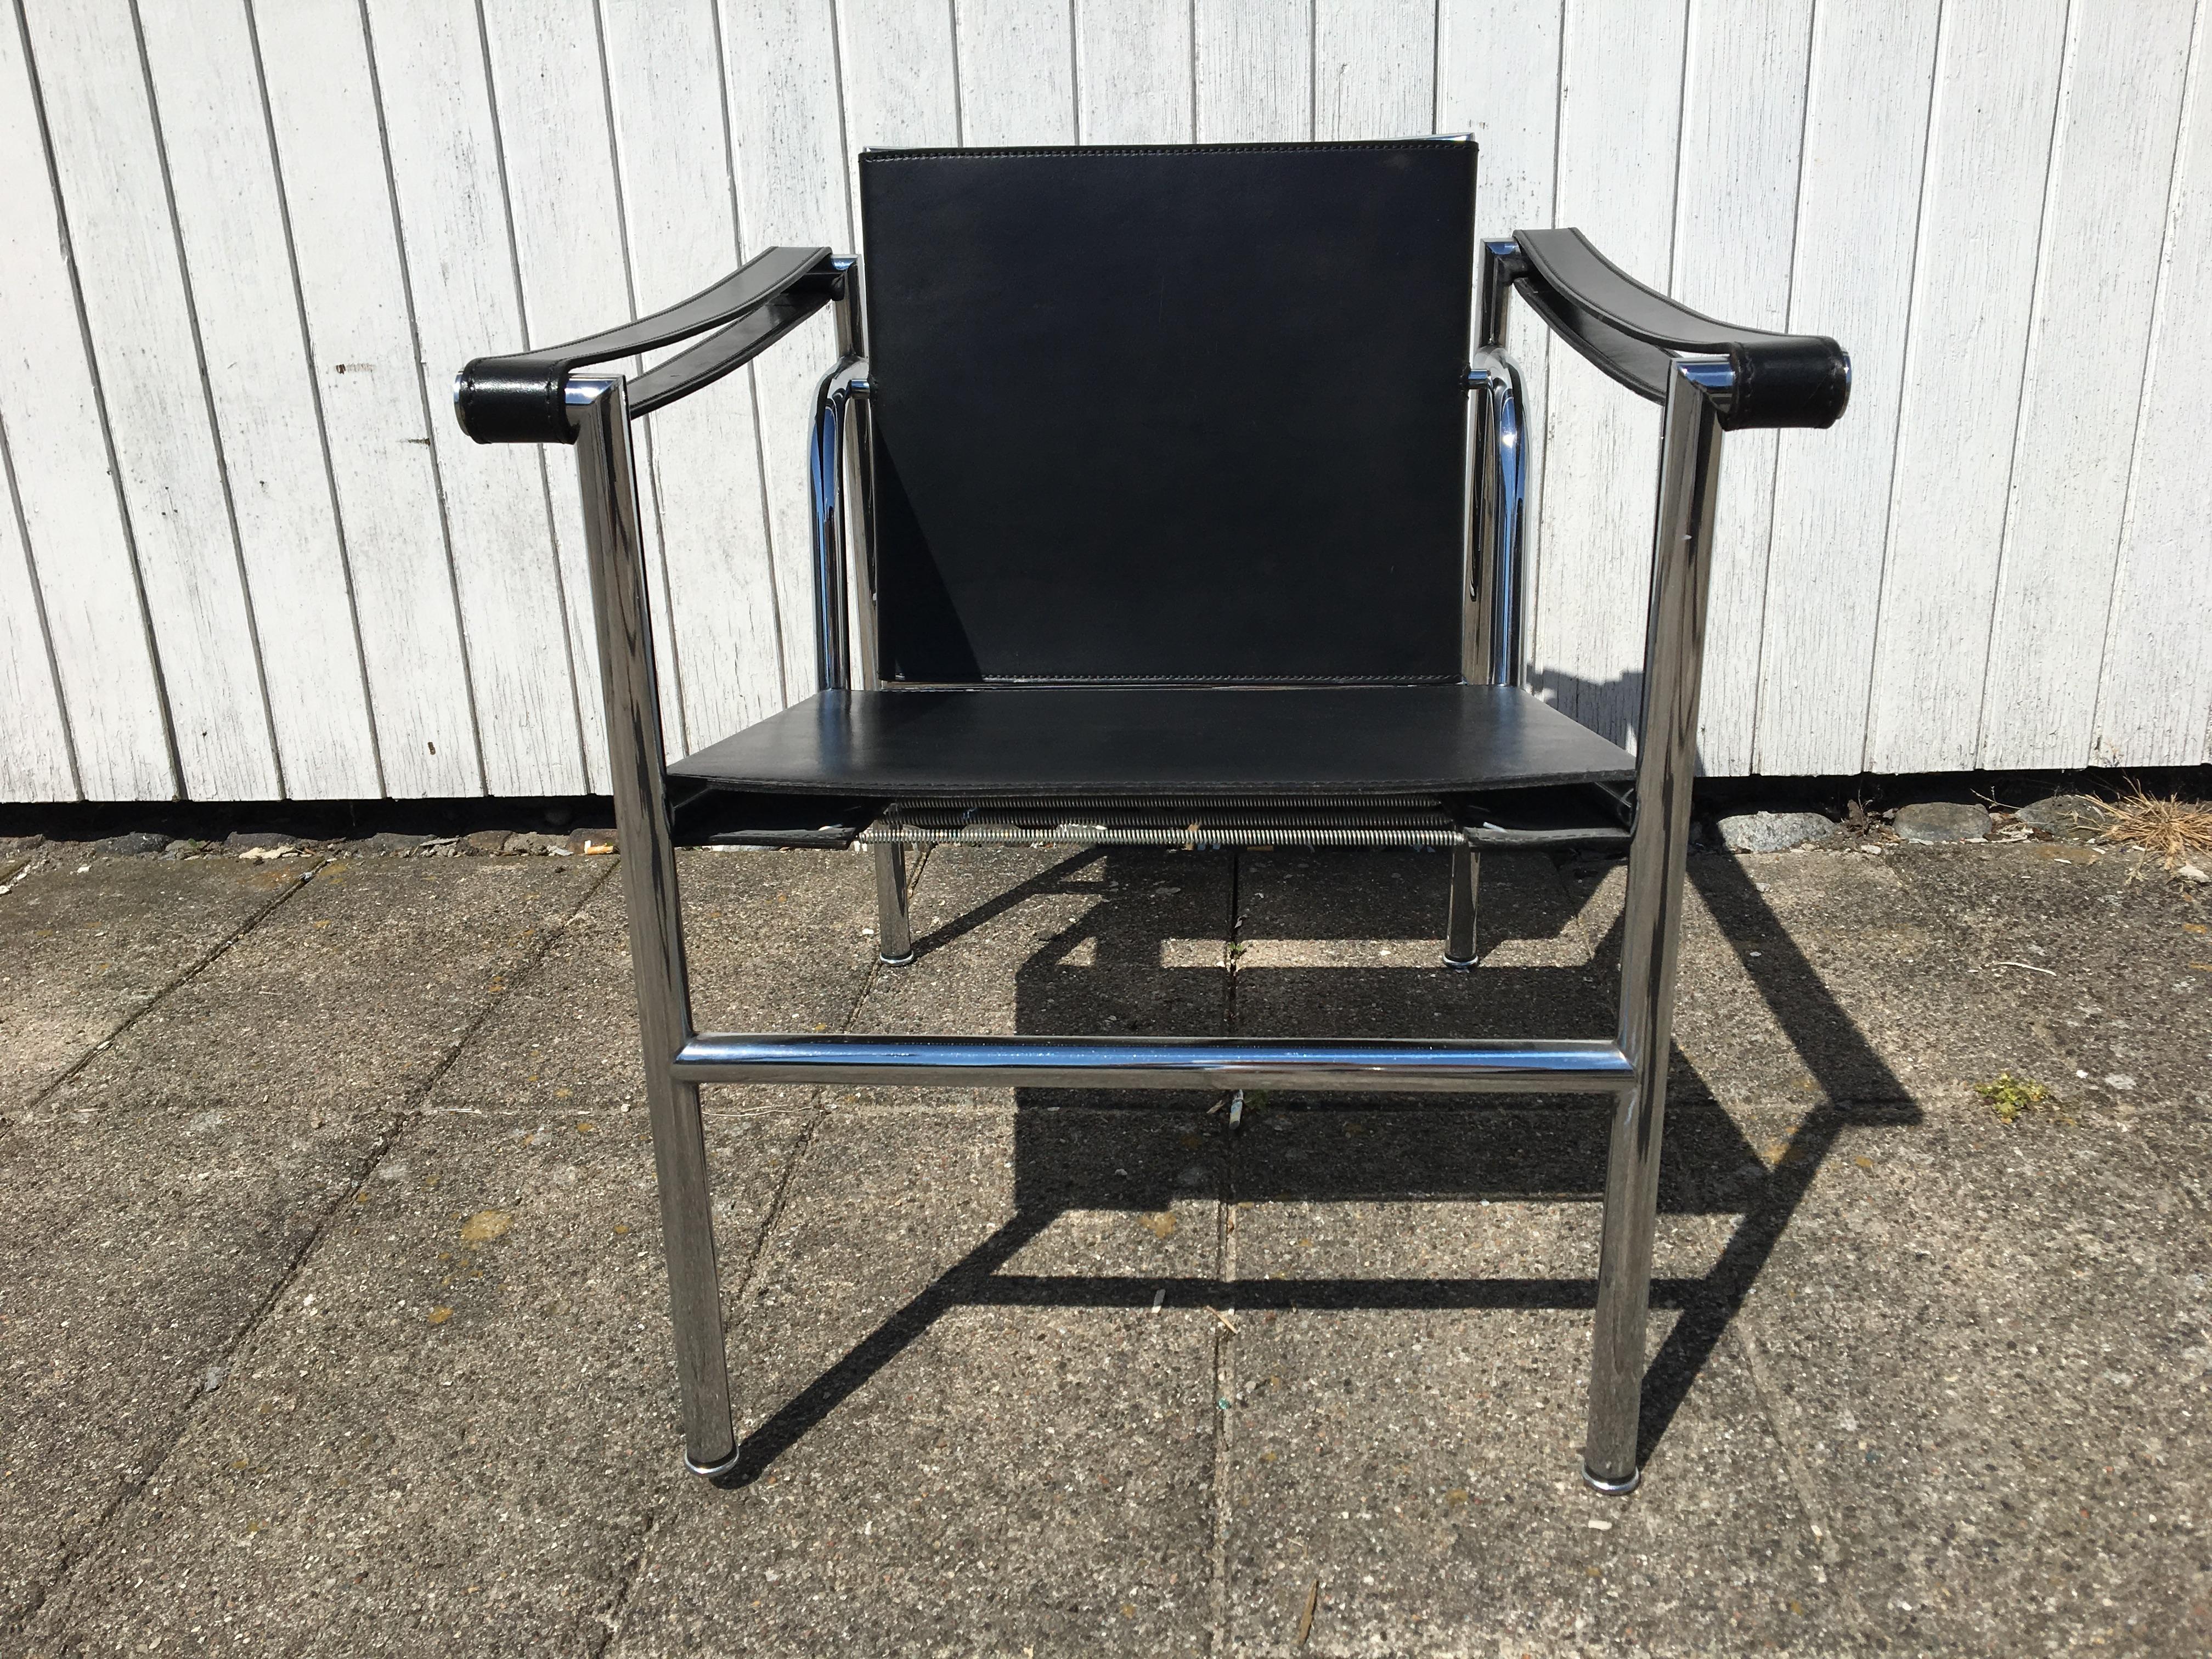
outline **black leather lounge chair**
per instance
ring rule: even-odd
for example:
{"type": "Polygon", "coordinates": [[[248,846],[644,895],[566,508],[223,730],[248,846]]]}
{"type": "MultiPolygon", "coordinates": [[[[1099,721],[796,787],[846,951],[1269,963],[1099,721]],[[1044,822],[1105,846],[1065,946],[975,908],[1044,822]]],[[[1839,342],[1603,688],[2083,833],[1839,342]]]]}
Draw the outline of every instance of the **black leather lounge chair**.
{"type": "Polygon", "coordinates": [[[575,444],[579,456],[690,1467],[714,1475],[736,1462],[697,1088],[786,1080],[1613,1094],[1585,1476],[1601,1492],[1632,1490],[1715,495],[1723,431],[1832,423],[1848,399],[1848,359],[1833,341],[1729,328],[1640,286],[1570,228],[1477,240],[1474,143],[1444,137],[1366,143],[867,152],[859,166],[867,266],[822,248],[771,248],[693,300],[586,341],[469,364],[455,390],[460,422],[479,441],[575,444]],[[885,961],[908,959],[904,848],[933,842],[1394,842],[1454,849],[1446,961],[1472,965],[1477,861],[1483,845],[1613,836],[1630,844],[1619,1036],[1610,1042],[702,1035],[692,1029],[672,844],[873,845],[885,961]],[[628,423],[739,368],[822,307],[834,307],[843,356],[822,385],[812,442],[818,694],[665,769],[628,423]],[[1574,349],[1664,411],[1639,744],[1635,757],[1543,704],[1522,686],[1522,517],[1527,449],[1519,374],[1498,350],[1509,295],[1517,293],[1574,349]],[[598,368],[696,336],[698,343],[634,378],[598,368]]]}

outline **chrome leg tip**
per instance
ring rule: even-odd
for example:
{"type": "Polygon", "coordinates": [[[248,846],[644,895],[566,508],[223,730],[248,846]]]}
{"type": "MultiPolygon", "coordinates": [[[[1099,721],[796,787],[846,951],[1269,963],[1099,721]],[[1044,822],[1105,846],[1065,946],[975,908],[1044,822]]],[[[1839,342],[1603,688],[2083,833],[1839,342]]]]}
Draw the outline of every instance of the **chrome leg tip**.
{"type": "Polygon", "coordinates": [[[905,955],[895,957],[879,954],[879,963],[887,966],[902,966],[911,964],[915,959],[915,953],[909,950],[905,955]]]}
{"type": "Polygon", "coordinates": [[[1620,1480],[1613,1480],[1598,1474],[1585,1462],[1582,1471],[1584,1482],[1592,1491],[1601,1495],[1611,1497],[1625,1497],[1636,1492],[1641,1484],[1642,1472],[1640,1468],[1632,1469],[1627,1476],[1620,1480]]]}
{"type": "Polygon", "coordinates": [[[725,1459],[712,1464],[702,1464],[694,1460],[687,1449],[684,1460],[686,1469],[692,1474],[711,1480],[724,1476],[736,1470],[740,1460],[740,1449],[734,1447],[725,1459]]]}
{"type": "Polygon", "coordinates": [[[1470,957],[1464,959],[1455,958],[1447,953],[1441,957],[1443,965],[1447,969],[1461,971],[1470,970],[1478,967],[1478,958],[1470,957]]]}

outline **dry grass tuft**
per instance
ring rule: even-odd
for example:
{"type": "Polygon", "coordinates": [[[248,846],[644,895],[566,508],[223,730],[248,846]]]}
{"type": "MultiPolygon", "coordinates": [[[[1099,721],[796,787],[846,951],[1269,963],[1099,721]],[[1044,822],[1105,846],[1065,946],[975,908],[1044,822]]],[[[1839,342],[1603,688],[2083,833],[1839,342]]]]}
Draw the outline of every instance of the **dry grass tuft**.
{"type": "Polygon", "coordinates": [[[2212,804],[2184,801],[2175,797],[2154,798],[2136,785],[2130,794],[2107,804],[2109,820],[2098,839],[2136,847],[2158,856],[2165,867],[2171,869],[2185,862],[2212,858],[2212,804]]]}

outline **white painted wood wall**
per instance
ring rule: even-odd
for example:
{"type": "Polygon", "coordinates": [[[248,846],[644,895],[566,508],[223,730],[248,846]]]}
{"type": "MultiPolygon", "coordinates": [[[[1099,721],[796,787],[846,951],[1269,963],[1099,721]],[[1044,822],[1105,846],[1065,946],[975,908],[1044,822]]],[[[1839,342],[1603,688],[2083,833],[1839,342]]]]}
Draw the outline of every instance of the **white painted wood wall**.
{"type": "MultiPolygon", "coordinates": [[[[571,458],[466,444],[448,416],[447,386],[465,358],[581,333],[685,295],[778,241],[854,246],[854,153],[865,145],[1337,138],[1465,130],[1480,140],[1483,227],[1579,224],[1628,270],[1729,319],[1834,334],[1854,355],[1853,407],[1833,432],[1738,437],[1726,460],[1701,758],[1719,775],[2187,763],[2207,759],[2212,653],[2212,148],[2204,0],[13,0],[0,39],[0,799],[244,799],[572,793],[607,784],[571,458]]],[[[649,423],[641,450],[674,749],[696,748],[812,689],[803,422],[830,342],[821,321],[756,367],[649,423]]],[[[1633,718],[1657,419],[1519,317],[1514,337],[1542,414],[1534,672],[1564,708],[1614,736],[1633,718]]]]}

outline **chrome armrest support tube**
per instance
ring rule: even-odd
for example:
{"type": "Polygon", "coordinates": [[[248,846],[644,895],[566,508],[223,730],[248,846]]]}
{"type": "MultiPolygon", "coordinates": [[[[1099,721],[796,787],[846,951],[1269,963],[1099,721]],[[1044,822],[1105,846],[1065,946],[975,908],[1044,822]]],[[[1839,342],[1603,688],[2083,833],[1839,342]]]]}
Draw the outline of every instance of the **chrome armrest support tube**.
{"type": "Polygon", "coordinates": [[[569,377],[563,397],[576,421],[576,446],[605,699],[611,778],[644,1061],[645,1087],[656,1166],[689,1465],[702,1474],[726,1469],[736,1456],[698,1087],[673,1077],[671,1062],[692,1037],[688,978],[665,790],[664,746],[624,380],[569,377]]]}
{"type": "Polygon", "coordinates": [[[1735,378],[1725,356],[1686,356],[1674,360],[1668,378],[1644,667],[1645,702],[1639,733],[1637,799],[1622,923],[1623,957],[1618,1046],[1632,1067],[1633,1079],[1616,1097],[1602,1225],[1585,1477],[1601,1492],[1632,1491],[1639,1478],[1637,1459],[1650,1275],[1695,762],[1699,692],[1723,434],[1722,410],[1735,378]]]}

